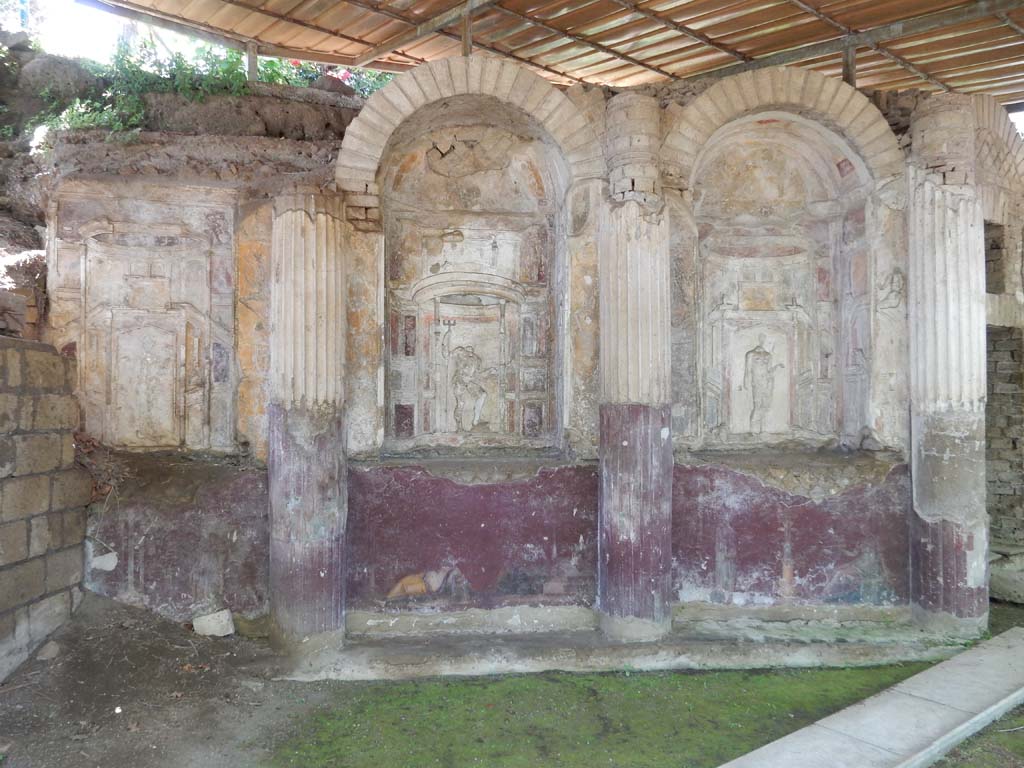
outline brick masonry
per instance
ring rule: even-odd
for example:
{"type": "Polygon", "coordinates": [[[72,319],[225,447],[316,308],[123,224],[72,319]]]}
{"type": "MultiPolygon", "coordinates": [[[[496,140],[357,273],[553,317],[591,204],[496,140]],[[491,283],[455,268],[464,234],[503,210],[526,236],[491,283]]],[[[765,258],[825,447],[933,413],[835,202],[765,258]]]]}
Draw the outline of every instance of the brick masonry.
{"type": "Polygon", "coordinates": [[[0,681],[4,678],[71,615],[78,601],[83,573],[83,542],[85,535],[85,507],[91,497],[91,477],[75,464],[74,431],[79,427],[79,408],[72,393],[76,372],[75,360],[63,357],[50,345],[13,338],[0,337],[0,681]]]}
{"type": "Polygon", "coordinates": [[[985,222],[984,229],[985,246],[986,292],[992,294],[1000,294],[1006,292],[1005,265],[1004,230],[1002,225],[985,222]]]}
{"type": "Polygon", "coordinates": [[[1024,352],[1024,331],[1019,328],[989,326],[987,330],[987,367],[986,448],[987,491],[987,507],[991,520],[992,539],[1024,543],[1024,396],[1022,374],[1022,356],[1024,352]]]}

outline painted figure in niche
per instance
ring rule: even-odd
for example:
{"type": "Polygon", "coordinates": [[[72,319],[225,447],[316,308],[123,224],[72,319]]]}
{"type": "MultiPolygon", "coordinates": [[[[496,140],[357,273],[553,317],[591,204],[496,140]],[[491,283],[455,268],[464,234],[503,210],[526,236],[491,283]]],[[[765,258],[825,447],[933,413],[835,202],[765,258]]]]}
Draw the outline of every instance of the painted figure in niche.
{"type": "Polygon", "coordinates": [[[481,382],[482,378],[489,373],[493,373],[493,369],[481,370],[483,362],[471,346],[457,346],[448,353],[453,372],[451,381],[455,402],[454,416],[457,430],[465,432],[471,431],[480,424],[487,394],[481,382]]]}
{"type": "Polygon", "coordinates": [[[766,338],[765,334],[759,334],[757,345],[746,353],[745,358],[744,383],[742,388],[751,391],[750,431],[759,435],[763,430],[764,420],[771,407],[775,384],[775,370],[786,367],[781,363],[773,364],[772,352],[765,348],[766,338]]]}

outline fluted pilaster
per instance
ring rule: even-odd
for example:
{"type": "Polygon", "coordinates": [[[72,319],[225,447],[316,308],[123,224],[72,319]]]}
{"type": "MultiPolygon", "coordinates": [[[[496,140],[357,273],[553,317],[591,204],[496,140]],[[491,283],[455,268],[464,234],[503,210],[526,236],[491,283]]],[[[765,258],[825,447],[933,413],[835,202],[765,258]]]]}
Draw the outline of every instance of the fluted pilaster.
{"type": "Polygon", "coordinates": [[[271,391],[268,471],[271,515],[270,582],[271,613],[279,640],[293,643],[313,634],[344,629],[345,531],[347,516],[347,484],[342,413],[345,349],[345,280],[341,199],[319,194],[292,194],[275,199],[271,261],[271,391]]]}
{"type": "Polygon", "coordinates": [[[282,405],[337,406],[343,401],[343,368],[345,356],[345,276],[342,255],[343,219],[341,197],[316,194],[294,194],[275,198],[272,252],[271,303],[271,396],[282,405]]]}
{"type": "Polygon", "coordinates": [[[910,328],[912,475],[914,515],[911,524],[911,595],[918,620],[941,631],[974,636],[984,628],[987,618],[987,550],[988,524],[985,506],[985,428],[984,419],[986,363],[983,217],[974,174],[974,115],[969,96],[949,94],[929,97],[914,115],[911,130],[914,159],[909,171],[908,225],[909,245],[908,303],[910,328]]]}
{"type": "Polygon", "coordinates": [[[980,201],[970,188],[944,185],[934,174],[911,168],[909,220],[910,261],[909,278],[911,345],[911,382],[913,407],[916,412],[925,413],[955,409],[982,413],[984,408],[986,372],[985,306],[983,223],[980,201]]]}
{"type": "Polygon", "coordinates": [[[671,287],[668,214],[663,208],[652,210],[631,199],[622,203],[610,203],[603,212],[599,233],[600,345],[600,373],[602,401],[608,403],[636,403],[661,406],[671,401],[671,287]]]}

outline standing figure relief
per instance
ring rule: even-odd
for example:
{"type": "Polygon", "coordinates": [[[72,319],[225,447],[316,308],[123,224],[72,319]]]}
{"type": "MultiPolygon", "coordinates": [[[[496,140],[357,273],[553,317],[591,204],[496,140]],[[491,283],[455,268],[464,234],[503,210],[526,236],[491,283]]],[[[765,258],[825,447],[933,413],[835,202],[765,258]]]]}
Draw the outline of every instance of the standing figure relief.
{"type": "Polygon", "coordinates": [[[741,388],[751,392],[751,409],[749,423],[751,432],[760,435],[763,431],[765,417],[771,409],[775,384],[775,370],[786,367],[782,363],[773,364],[773,352],[765,347],[766,341],[766,334],[759,334],[757,345],[745,354],[744,382],[741,388]]]}
{"type": "Polygon", "coordinates": [[[487,397],[487,393],[483,383],[484,377],[494,373],[494,368],[483,369],[483,361],[476,353],[472,345],[456,347],[444,353],[450,360],[451,370],[451,386],[455,401],[454,416],[457,431],[470,432],[480,424],[487,397]]]}

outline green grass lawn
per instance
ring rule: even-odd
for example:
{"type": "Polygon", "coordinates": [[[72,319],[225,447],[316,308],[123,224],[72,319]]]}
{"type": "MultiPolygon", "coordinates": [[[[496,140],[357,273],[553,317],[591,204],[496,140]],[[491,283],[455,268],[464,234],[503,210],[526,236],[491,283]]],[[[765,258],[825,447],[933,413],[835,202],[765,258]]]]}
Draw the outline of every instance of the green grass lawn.
{"type": "MultiPolygon", "coordinates": [[[[713,768],[888,687],[928,667],[924,663],[869,668],[760,671],[577,674],[559,673],[498,677],[339,685],[333,702],[296,726],[295,734],[277,747],[271,765],[344,768],[462,768],[470,766],[493,768],[533,768],[537,766],[641,768],[713,768]]],[[[965,753],[981,755],[942,764],[949,768],[1022,768],[1024,732],[979,736],[980,746],[965,746],[965,753]]],[[[1024,609],[994,605],[991,625],[993,634],[1024,623],[1024,609]]],[[[998,727],[1024,723],[1024,712],[1017,712],[998,727]]]]}
{"type": "Polygon", "coordinates": [[[483,766],[535,768],[542,765],[631,768],[636,767],[712,768],[913,675],[928,665],[910,664],[866,669],[594,674],[547,673],[535,675],[350,685],[339,691],[333,705],[306,721],[295,736],[276,750],[273,766],[407,768],[483,766]]]}

